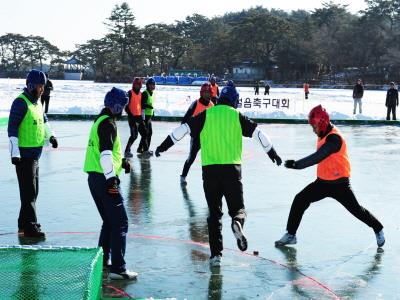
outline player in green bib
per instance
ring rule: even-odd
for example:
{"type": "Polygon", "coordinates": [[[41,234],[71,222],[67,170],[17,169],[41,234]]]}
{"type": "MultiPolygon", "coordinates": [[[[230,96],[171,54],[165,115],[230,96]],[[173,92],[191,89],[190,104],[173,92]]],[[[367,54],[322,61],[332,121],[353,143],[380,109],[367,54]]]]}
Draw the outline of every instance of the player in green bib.
{"type": "Polygon", "coordinates": [[[15,165],[19,186],[21,206],[18,221],[18,234],[31,238],[44,238],[45,234],[41,230],[41,225],[37,222],[36,205],[39,188],[39,161],[45,140],[49,140],[53,147],[57,149],[58,143],[47,121],[47,117],[43,112],[42,105],[39,100],[43,92],[46,82],[46,78],[43,72],[33,69],[28,73],[26,81],[26,87],[23,92],[13,101],[10,111],[8,127],[9,146],[11,157],[11,162],[15,165]]]}
{"type": "Polygon", "coordinates": [[[146,88],[142,95],[141,101],[142,113],[142,117],[144,121],[146,131],[146,135],[141,137],[141,140],[137,152],[146,156],[152,156],[153,152],[149,150],[151,142],[152,134],[152,119],[154,115],[154,96],[155,98],[154,92],[156,84],[154,78],[149,78],[146,82],[146,88]]]}
{"type": "Polygon", "coordinates": [[[222,234],[222,197],[224,196],[227,203],[229,215],[232,219],[231,227],[237,241],[238,248],[242,251],[247,250],[247,240],[243,232],[243,228],[246,216],[241,178],[242,148],[242,136],[256,138],[272,161],[278,165],[282,162],[274,149],[268,136],[257,128],[257,124],[236,110],[239,99],[239,95],[233,83],[229,82],[227,86],[222,89],[216,106],[210,108],[193,117],[172,132],[157,148],[155,153],[157,157],[183,138],[186,134],[190,133],[191,137],[200,139],[203,186],[209,210],[208,224],[209,240],[211,253],[210,266],[220,267],[223,247],[222,234]]]}
{"type": "Polygon", "coordinates": [[[127,174],[130,170],[130,165],[128,161],[122,157],[121,143],[114,117],[120,115],[128,100],[127,95],[123,90],[114,87],[105,96],[103,109],[95,120],[91,128],[86,153],[84,167],[84,171],[88,173],[88,182],[91,193],[103,222],[100,234],[98,246],[103,248],[103,266],[109,269],[109,278],[114,280],[133,279],[137,278],[137,273],[127,270],[124,258],[126,246],[126,236],[128,229],[128,220],[124,204],[124,200],[120,192],[119,183],[120,185],[119,175],[124,168],[127,174]]]}

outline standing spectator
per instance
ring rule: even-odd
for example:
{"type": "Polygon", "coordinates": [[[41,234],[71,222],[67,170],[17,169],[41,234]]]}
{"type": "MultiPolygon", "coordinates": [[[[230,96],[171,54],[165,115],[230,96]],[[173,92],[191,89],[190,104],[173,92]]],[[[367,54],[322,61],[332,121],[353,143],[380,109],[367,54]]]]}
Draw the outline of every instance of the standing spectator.
{"type": "Polygon", "coordinates": [[[45,234],[41,230],[41,225],[37,222],[36,207],[36,202],[39,190],[39,160],[45,140],[48,138],[53,148],[58,148],[58,142],[50,128],[39,99],[44,89],[46,82],[46,78],[44,73],[34,69],[28,73],[26,80],[26,87],[23,92],[13,101],[10,112],[8,125],[9,147],[11,155],[11,162],[16,168],[20,194],[21,206],[18,221],[18,233],[22,234],[26,237],[39,238],[44,238],[45,234]]]}
{"type": "Polygon", "coordinates": [[[254,88],[255,95],[259,95],[259,81],[255,81],[254,88]]]}
{"type": "Polygon", "coordinates": [[[146,90],[142,93],[141,102],[142,112],[142,116],[144,121],[146,132],[146,136],[142,136],[137,152],[143,154],[148,155],[152,155],[152,153],[149,149],[151,141],[152,135],[152,125],[151,121],[153,117],[154,113],[154,107],[153,109],[154,101],[154,92],[156,84],[154,79],[151,76],[146,82],[146,90]]]}
{"type": "Polygon", "coordinates": [[[44,87],[44,91],[42,95],[41,96],[41,102],[42,106],[45,105],[45,109],[44,111],[47,115],[48,111],[50,97],[50,93],[53,89],[53,85],[51,81],[50,82],[48,73],[45,73],[46,79],[46,83],[44,87]]]}
{"type": "Polygon", "coordinates": [[[217,83],[216,82],[216,78],[215,76],[211,76],[210,78],[211,88],[211,100],[215,106],[216,102],[217,104],[217,100],[219,96],[219,87],[217,83]]]}
{"type": "Polygon", "coordinates": [[[148,149],[146,137],[146,127],[144,121],[142,117],[142,108],[141,104],[142,94],[141,92],[142,82],[140,78],[137,77],[133,79],[132,88],[128,93],[128,98],[129,100],[128,105],[125,106],[125,110],[128,115],[128,122],[130,129],[130,136],[127,143],[124,154],[125,158],[130,158],[134,156],[131,152],[131,147],[137,138],[139,132],[143,140],[144,148],[148,149]]]}
{"type": "Polygon", "coordinates": [[[309,92],[310,86],[308,82],[305,82],[303,85],[303,87],[305,95],[305,99],[308,99],[309,92]]]}
{"type": "Polygon", "coordinates": [[[270,86],[266,80],[265,82],[265,86],[264,95],[269,95],[270,87],[270,86]]]}
{"type": "Polygon", "coordinates": [[[130,165],[128,160],[122,158],[121,143],[116,124],[115,117],[121,114],[128,100],[126,93],[122,90],[114,87],[106,95],[104,101],[104,107],[94,122],[91,128],[87,146],[84,167],[84,172],[88,173],[88,185],[98,211],[102,220],[102,225],[98,244],[103,250],[103,266],[110,269],[109,278],[114,280],[135,279],[138,274],[126,269],[126,264],[124,259],[126,247],[126,237],[128,229],[128,219],[120,189],[120,182],[119,175],[122,169],[129,173],[130,169],[130,165]]]}
{"type": "Polygon", "coordinates": [[[354,105],[353,114],[357,114],[356,113],[357,104],[359,107],[359,112],[361,115],[362,111],[362,99],[364,92],[364,88],[361,79],[358,79],[356,84],[353,89],[353,95],[354,105]]]}
{"type": "Polygon", "coordinates": [[[386,102],[385,104],[387,108],[387,115],[386,120],[390,120],[390,114],[392,111],[392,120],[396,120],[396,106],[400,105],[399,104],[398,90],[396,89],[395,84],[396,83],[392,82],[391,81],[389,90],[387,92],[386,98],[386,102]]]}
{"type": "Polygon", "coordinates": [[[241,177],[242,147],[242,136],[251,137],[258,141],[271,160],[279,166],[282,162],[275,150],[269,137],[257,127],[255,123],[242,114],[236,109],[239,101],[239,95],[232,82],[222,89],[217,105],[205,110],[177,128],[157,148],[155,154],[158,156],[179,141],[187,134],[200,139],[202,167],[203,187],[209,210],[208,224],[209,240],[211,253],[210,262],[210,267],[220,267],[221,263],[223,247],[222,226],[222,198],[225,197],[231,221],[231,228],[237,241],[238,248],[243,252],[248,248],[247,240],[242,230],[246,218],[241,177]]]}

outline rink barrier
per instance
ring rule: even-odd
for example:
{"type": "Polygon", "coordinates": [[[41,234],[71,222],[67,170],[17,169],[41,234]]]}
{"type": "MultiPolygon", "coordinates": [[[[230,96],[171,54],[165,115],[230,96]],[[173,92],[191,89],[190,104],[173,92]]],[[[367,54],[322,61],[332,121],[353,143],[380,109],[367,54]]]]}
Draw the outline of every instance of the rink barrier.
{"type": "MultiPolygon", "coordinates": [[[[374,120],[346,120],[331,120],[333,124],[348,125],[391,125],[398,126],[400,125],[400,121],[374,120]]],[[[48,120],[75,120],[79,121],[90,120],[94,120],[98,115],[80,114],[47,114],[48,120]]],[[[258,123],[283,124],[306,124],[309,122],[305,119],[295,119],[261,118],[250,118],[258,123]]],[[[154,116],[153,119],[155,121],[178,122],[182,121],[182,117],[168,116],[154,116]]],[[[126,120],[127,116],[123,116],[119,119],[126,120]]]]}

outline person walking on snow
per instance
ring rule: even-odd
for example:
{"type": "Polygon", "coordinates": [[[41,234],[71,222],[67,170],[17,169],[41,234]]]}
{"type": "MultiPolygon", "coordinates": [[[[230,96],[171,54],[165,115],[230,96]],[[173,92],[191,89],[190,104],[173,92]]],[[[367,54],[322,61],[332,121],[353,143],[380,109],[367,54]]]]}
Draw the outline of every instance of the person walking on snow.
{"type": "Polygon", "coordinates": [[[154,107],[153,109],[154,101],[154,92],[156,84],[154,79],[151,76],[146,82],[146,90],[142,94],[141,102],[142,112],[142,116],[144,121],[146,132],[146,136],[142,136],[137,152],[143,154],[152,155],[152,153],[149,149],[151,143],[152,133],[152,123],[151,121],[154,115],[154,107]]]}
{"type": "Polygon", "coordinates": [[[128,174],[130,170],[130,165],[128,160],[122,158],[121,143],[116,124],[115,117],[121,114],[128,100],[126,93],[122,90],[114,87],[106,95],[104,101],[104,107],[95,120],[91,128],[86,153],[84,168],[84,172],[88,173],[88,182],[89,188],[99,213],[103,221],[98,244],[103,250],[103,266],[110,269],[109,278],[114,280],[135,279],[138,274],[126,269],[126,263],[124,259],[126,247],[126,237],[128,229],[128,220],[123,197],[121,196],[119,175],[123,167],[128,174]]]}
{"type": "Polygon", "coordinates": [[[220,94],[219,87],[217,83],[216,82],[216,78],[215,76],[211,76],[210,78],[211,90],[211,100],[215,106],[216,102],[217,104],[217,100],[220,94]]]}
{"type": "Polygon", "coordinates": [[[48,73],[45,73],[46,79],[46,83],[44,87],[44,91],[40,98],[42,106],[46,107],[44,111],[47,115],[48,111],[49,104],[50,98],[50,93],[53,89],[53,85],[51,81],[49,79],[48,73]]]}
{"type": "Polygon", "coordinates": [[[392,120],[396,120],[396,106],[400,105],[399,104],[398,90],[396,88],[394,82],[391,82],[390,84],[390,88],[387,92],[385,105],[387,108],[387,115],[386,120],[390,120],[390,113],[392,113],[392,120]]]}
{"type": "MultiPolygon", "coordinates": [[[[200,91],[200,98],[192,103],[183,118],[181,124],[187,123],[191,117],[195,116],[214,105],[211,101],[211,86],[209,82],[202,84],[200,91]]],[[[186,184],[186,177],[188,173],[191,166],[196,158],[197,154],[200,149],[200,141],[199,137],[195,138],[192,137],[191,139],[189,156],[185,162],[180,178],[181,184],[186,184]]]]}
{"type": "Polygon", "coordinates": [[[362,84],[362,80],[360,79],[358,79],[356,84],[353,89],[353,95],[354,105],[353,114],[356,114],[356,109],[358,104],[360,115],[362,112],[362,99],[364,92],[364,88],[362,84]]]}
{"type": "Polygon", "coordinates": [[[243,228],[246,217],[243,195],[243,188],[241,180],[242,145],[242,136],[255,138],[261,145],[272,161],[278,165],[282,162],[272,145],[269,137],[258,128],[257,124],[236,110],[239,99],[239,94],[231,81],[230,83],[221,90],[217,105],[207,109],[196,116],[189,119],[187,123],[182,124],[171,133],[156,149],[156,156],[167,150],[189,133],[194,138],[200,139],[203,183],[203,187],[209,210],[209,216],[207,220],[208,226],[210,250],[211,250],[210,267],[220,267],[223,247],[222,232],[222,196],[226,200],[229,214],[232,220],[231,228],[237,240],[238,247],[242,252],[248,248],[247,240],[243,232],[243,228]]]}
{"type": "Polygon", "coordinates": [[[46,77],[43,72],[33,69],[28,74],[26,80],[26,87],[20,95],[13,101],[9,116],[8,128],[9,146],[12,164],[15,165],[19,187],[21,204],[18,222],[18,233],[26,237],[39,238],[44,238],[45,234],[41,230],[41,225],[37,222],[36,205],[39,189],[39,161],[45,141],[48,138],[53,148],[57,148],[58,144],[57,140],[49,125],[47,118],[43,111],[42,105],[39,99],[43,93],[46,82],[46,77]]]}
{"type": "Polygon", "coordinates": [[[267,84],[269,83],[265,81],[265,87],[264,85],[265,90],[264,91],[264,95],[269,95],[270,88],[271,88],[269,84],[267,84]]]}
{"type": "Polygon", "coordinates": [[[141,107],[142,94],[141,92],[142,82],[140,78],[137,77],[133,79],[132,88],[128,93],[128,98],[129,100],[128,105],[125,106],[125,110],[128,116],[128,122],[130,129],[130,136],[127,143],[124,153],[125,158],[130,158],[134,156],[131,152],[131,147],[137,138],[139,132],[143,140],[144,149],[148,149],[146,137],[146,127],[144,121],[142,117],[142,105],[141,107]]]}
{"type": "Polygon", "coordinates": [[[308,99],[309,92],[310,86],[308,82],[305,82],[303,85],[303,87],[305,95],[305,99],[308,99]]]}
{"type": "Polygon", "coordinates": [[[255,81],[254,86],[254,95],[259,95],[259,90],[260,84],[259,86],[259,81],[255,81]]]}
{"type": "Polygon", "coordinates": [[[359,204],[352,190],[350,183],[350,173],[351,169],[345,140],[338,128],[331,123],[329,116],[325,109],[320,104],[311,110],[308,117],[308,121],[318,138],[316,152],[300,160],[287,160],[284,164],[286,168],[297,169],[303,169],[311,166],[317,164],[317,179],[306,187],[299,193],[294,198],[290,211],[287,224],[287,233],[284,234],[281,239],[275,242],[276,247],[289,244],[296,244],[297,240],[296,233],[304,213],[310,204],[321,200],[327,197],[333,198],[341,204],[354,216],[374,230],[378,247],[382,247],[385,242],[383,230],[383,226],[370,212],[359,204]]]}

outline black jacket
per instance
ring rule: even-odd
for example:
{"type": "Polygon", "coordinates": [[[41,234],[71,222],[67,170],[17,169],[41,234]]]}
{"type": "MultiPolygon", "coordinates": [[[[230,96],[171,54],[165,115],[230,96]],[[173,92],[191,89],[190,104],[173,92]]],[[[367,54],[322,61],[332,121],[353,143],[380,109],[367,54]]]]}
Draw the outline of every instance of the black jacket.
{"type": "Polygon", "coordinates": [[[399,104],[398,90],[395,88],[390,88],[387,92],[386,98],[386,102],[385,105],[388,106],[398,106],[399,104]]]}
{"type": "Polygon", "coordinates": [[[353,98],[361,98],[363,97],[364,89],[363,85],[361,84],[356,84],[353,89],[353,98]]]}
{"type": "Polygon", "coordinates": [[[49,80],[47,80],[45,85],[44,87],[44,91],[42,95],[42,96],[49,97],[50,95],[50,93],[53,89],[53,85],[51,81],[49,80]]]}

